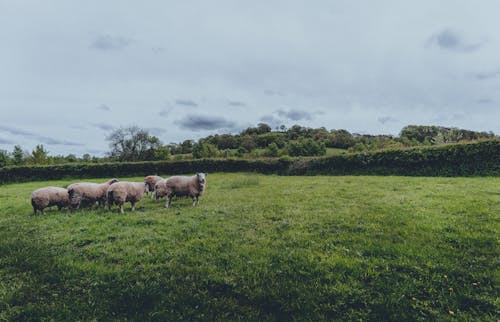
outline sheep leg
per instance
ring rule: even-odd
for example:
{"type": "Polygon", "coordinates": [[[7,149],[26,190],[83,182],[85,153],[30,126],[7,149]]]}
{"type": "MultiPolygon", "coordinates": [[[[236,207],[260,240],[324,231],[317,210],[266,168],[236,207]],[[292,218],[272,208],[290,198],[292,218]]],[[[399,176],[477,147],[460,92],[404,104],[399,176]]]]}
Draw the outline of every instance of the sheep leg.
{"type": "Polygon", "coordinates": [[[122,203],[120,206],[120,211],[123,215],[124,214],[123,205],[122,203]]]}
{"type": "Polygon", "coordinates": [[[192,197],[192,202],[193,200],[192,205],[193,206],[197,205],[196,204],[196,197],[192,197]]]}
{"type": "Polygon", "coordinates": [[[135,202],[131,202],[132,207],[131,210],[134,211],[135,211],[135,202]]]}
{"type": "Polygon", "coordinates": [[[168,208],[171,203],[172,199],[172,196],[167,196],[167,199],[165,204],[165,208],[168,208]]]}
{"type": "Polygon", "coordinates": [[[37,214],[37,209],[35,208],[33,208],[34,212],[34,216],[38,215],[37,214]]]}

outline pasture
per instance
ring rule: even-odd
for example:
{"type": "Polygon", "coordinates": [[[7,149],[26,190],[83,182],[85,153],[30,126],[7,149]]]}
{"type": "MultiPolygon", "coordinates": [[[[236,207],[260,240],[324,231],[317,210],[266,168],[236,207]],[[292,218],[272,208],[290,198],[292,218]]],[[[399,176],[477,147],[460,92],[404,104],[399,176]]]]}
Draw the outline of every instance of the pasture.
{"type": "MultiPolygon", "coordinates": [[[[500,178],[450,178],[355,176],[283,176],[235,173],[207,175],[207,195],[200,198],[200,205],[192,208],[190,199],[175,200],[169,209],[144,197],[133,214],[127,202],[124,215],[116,209],[86,209],[73,212],[48,208],[43,216],[33,217],[29,197],[34,188],[50,185],[63,186],[79,180],[66,180],[0,185],[0,320],[243,320],[247,321],[304,320],[499,320],[499,278],[500,178]]],[[[142,177],[125,179],[142,181],[142,177]]],[[[105,179],[89,180],[101,183],[105,179]]]]}

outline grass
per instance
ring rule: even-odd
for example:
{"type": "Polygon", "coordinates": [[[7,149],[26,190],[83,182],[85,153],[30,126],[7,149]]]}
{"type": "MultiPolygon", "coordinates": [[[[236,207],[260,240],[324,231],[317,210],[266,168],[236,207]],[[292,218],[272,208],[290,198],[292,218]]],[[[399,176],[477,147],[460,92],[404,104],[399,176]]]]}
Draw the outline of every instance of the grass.
{"type": "Polygon", "coordinates": [[[171,209],[143,198],[133,214],[127,206],[123,215],[115,208],[110,212],[100,209],[71,212],[50,210],[43,216],[34,217],[29,202],[30,191],[43,185],[68,185],[72,180],[0,185],[0,320],[267,320],[499,320],[499,275],[500,178],[327,177],[284,177],[237,173],[208,175],[207,195],[201,198],[199,207],[192,207],[189,199],[174,200],[171,209]]]}

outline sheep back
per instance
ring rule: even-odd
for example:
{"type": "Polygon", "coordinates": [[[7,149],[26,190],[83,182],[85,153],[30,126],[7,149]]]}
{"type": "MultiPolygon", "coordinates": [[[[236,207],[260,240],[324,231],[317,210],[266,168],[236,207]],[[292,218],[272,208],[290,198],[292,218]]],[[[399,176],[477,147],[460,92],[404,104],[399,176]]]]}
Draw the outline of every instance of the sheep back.
{"type": "Polygon", "coordinates": [[[114,184],[110,186],[107,191],[107,199],[108,205],[112,205],[114,201],[114,203],[119,205],[126,202],[130,202],[134,203],[137,201],[141,200],[142,197],[147,188],[146,184],[142,182],[130,182],[122,181],[114,184]]]}
{"type": "Polygon", "coordinates": [[[69,206],[69,197],[67,189],[58,187],[54,187],[46,187],[40,188],[32,192],[31,197],[31,203],[36,214],[37,210],[43,211],[46,207],[57,206],[60,208],[69,206]]]}

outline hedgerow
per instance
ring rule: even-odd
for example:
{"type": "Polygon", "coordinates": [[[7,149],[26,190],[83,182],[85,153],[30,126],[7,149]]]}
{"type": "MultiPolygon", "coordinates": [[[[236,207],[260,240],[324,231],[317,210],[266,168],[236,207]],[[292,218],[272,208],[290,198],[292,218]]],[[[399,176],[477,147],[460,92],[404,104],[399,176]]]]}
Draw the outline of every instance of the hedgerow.
{"type": "Polygon", "coordinates": [[[250,160],[246,159],[207,159],[172,161],[126,162],[94,164],[74,164],[43,166],[13,166],[0,169],[0,183],[59,179],[67,177],[76,178],[84,178],[138,176],[153,174],[174,174],[202,172],[253,172],[269,174],[273,173],[285,175],[312,175],[317,174],[340,175],[396,175],[419,176],[500,176],[500,140],[495,139],[473,143],[465,143],[433,147],[424,147],[402,150],[388,150],[376,152],[349,154],[327,157],[299,158],[274,158],[250,160]]]}

